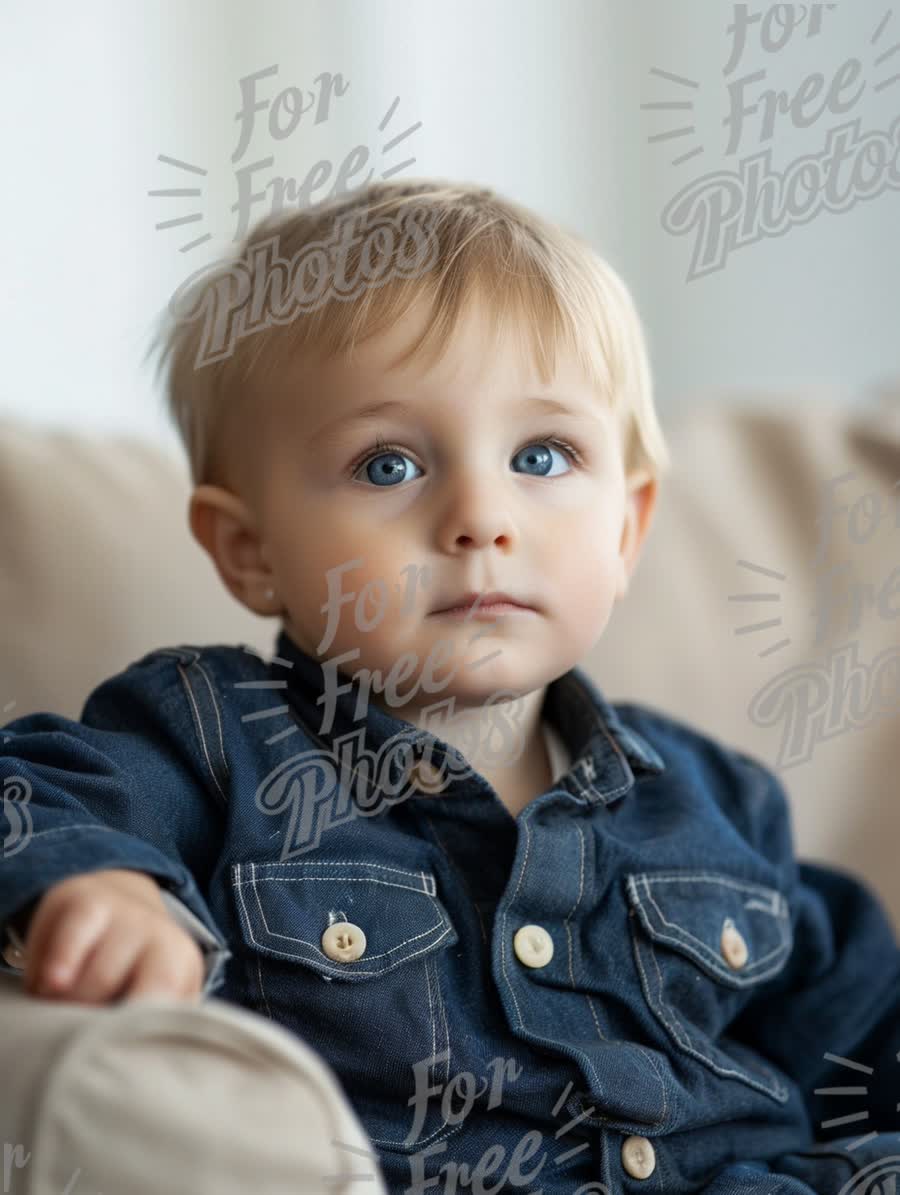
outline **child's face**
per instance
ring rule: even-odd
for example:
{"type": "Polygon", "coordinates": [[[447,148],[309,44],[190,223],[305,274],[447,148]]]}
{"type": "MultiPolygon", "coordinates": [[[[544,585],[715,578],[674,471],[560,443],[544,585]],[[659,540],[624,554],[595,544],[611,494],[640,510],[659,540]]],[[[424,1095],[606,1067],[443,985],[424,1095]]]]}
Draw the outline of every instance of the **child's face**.
{"type": "MultiPolygon", "coordinates": [[[[541,385],[524,344],[503,338],[490,356],[477,309],[469,309],[444,357],[427,372],[420,362],[391,368],[426,314],[415,307],[388,332],[361,345],[353,362],[334,360],[284,375],[262,412],[247,519],[255,534],[255,556],[236,550],[228,566],[233,576],[246,565],[245,576],[275,589],[288,635],[314,658],[356,653],[337,666],[350,677],[363,668],[398,677],[397,695],[414,694],[410,710],[455,696],[457,709],[480,705],[499,689],[531,693],[579,663],[604,631],[615,601],[624,596],[655,498],[654,482],[627,493],[617,422],[567,358],[550,385],[541,385]],[[531,606],[531,610],[467,621],[436,613],[467,593],[501,590],[531,606]],[[571,414],[545,413],[525,399],[551,396],[571,410],[571,414]],[[408,408],[359,418],[362,407],[391,400],[408,408]],[[557,437],[579,451],[580,464],[552,441],[557,437]],[[432,692],[422,688],[431,660],[432,692]],[[376,448],[376,432],[391,450],[376,448]]],[[[392,697],[390,705],[398,717],[407,716],[392,697]]]]}

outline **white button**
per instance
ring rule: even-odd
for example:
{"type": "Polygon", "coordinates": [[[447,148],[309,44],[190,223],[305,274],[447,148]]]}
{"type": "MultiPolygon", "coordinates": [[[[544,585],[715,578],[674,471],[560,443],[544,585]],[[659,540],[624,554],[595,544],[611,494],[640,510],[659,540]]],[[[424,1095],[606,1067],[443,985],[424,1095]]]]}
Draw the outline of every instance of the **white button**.
{"type": "Polygon", "coordinates": [[[554,950],[553,942],[548,932],[540,925],[531,924],[522,927],[515,934],[513,943],[515,953],[520,962],[530,967],[536,968],[545,966],[551,960],[554,950]]]}
{"type": "Polygon", "coordinates": [[[623,1141],[621,1153],[623,1165],[628,1174],[639,1179],[644,1179],[650,1176],[655,1168],[655,1151],[650,1141],[642,1136],[629,1136],[623,1141]]]}
{"type": "Polygon", "coordinates": [[[2,957],[7,964],[17,970],[24,970],[26,958],[24,951],[12,943],[7,943],[2,950],[2,957]]]}
{"type": "Polygon", "coordinates": [[[353,961],[361,956],[366,948],[366,938],[364,932],[358,925],[344,921],[332,923],[324,932],[321,939],[322,949],[327,956],[335,961],[346,962],[353,961]]]}
{"type": "Polygon", "coordinates": [[[426,793],[436,793],[442,791],[446,786],[446,779],[441,769],[423,759],[414,763],[410,769],[410,779],[415,787],[426,793]]]}
{"type": "Polygon", "coordinates": [[[721,953],[732,969],[741,969],[747,961],[749,952],[745,939],[729,917],[724,923],[720,940],[721,953]]]}

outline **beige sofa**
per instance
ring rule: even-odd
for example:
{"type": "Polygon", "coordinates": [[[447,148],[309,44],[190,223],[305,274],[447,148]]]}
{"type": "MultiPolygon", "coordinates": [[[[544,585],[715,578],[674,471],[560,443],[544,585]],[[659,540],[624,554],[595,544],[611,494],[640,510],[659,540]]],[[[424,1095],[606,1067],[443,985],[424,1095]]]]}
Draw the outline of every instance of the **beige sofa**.
{"type": "MultiPolygon", "coordinates": [[[[889,691],[900,640],[900,383],[851,407],[805,396],[752,396],[696,406],[665,424],[675,466],[661,486],[655,519],[627,600],[620,604],[585,665],[609,698],[649,703],[759,757],[778,771],[792,802],[799,854],[848,868],[870,880],[900,927],[900,872],[893,854],[900,831],[896,776],[900,775],[900,695],[881,701],[847,728],[854,695],[836,676],[839,660],[857,653],[856,685],[881,653],[881,689],[889,691]],[[817,643],[816,601],[834,565],[832,591],[869,584],[875,597],[854,626],[845,598],[817,643]],[[812,692],[827,694],[838,713],[823,730],[824,714],[799,709],[812,692]],[[826,556],[815,561],[829,492],[835,509],[826,556]],[[883,517],[874,530],[865,517],[877,500],[883,517]],[[890,596],[892,570],[897,570],[896,597],[890,596]]],[[[187,465],[144,443],[48,430],[9,418],[0,420],[0,723],[41,708],[77,717],[89,688],[155,646],[171,643],[242,642],[270,653],[279,624],[250,614],[229,595],[187,528],[187,465]]]]}

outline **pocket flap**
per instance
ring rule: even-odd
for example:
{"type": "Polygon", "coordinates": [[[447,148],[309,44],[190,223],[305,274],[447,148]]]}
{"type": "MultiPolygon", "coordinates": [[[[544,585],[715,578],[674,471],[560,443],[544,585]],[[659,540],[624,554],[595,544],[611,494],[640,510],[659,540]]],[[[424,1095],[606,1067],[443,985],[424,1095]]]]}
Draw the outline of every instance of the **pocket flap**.
{"type": "Polygon", "coordinates": [[[650,873],[632,873],[627,876],[627,898],[650,938],[688,956],[712,977],[735,988],[769,979],[782,968],[793,946],[789,903],[778,889],[715,872],[662,871],[650,873]]]}
{"type": "Polygon", "coordinates": [[[232,865],[232,881],[243,934],[248,944],[265,954],[312,967],[325,977],[355,981],[379,977],[410,960],[458,942],[458,936],[436,893],[435,876],[424,870],[415,871],[373,862],[246,862],[232,865]],[[345,921],[362,929],[366,945],[359,957],[351,961],[340,961],[328,956],[323,949],[322,937],[331,924],[345,921]]]}

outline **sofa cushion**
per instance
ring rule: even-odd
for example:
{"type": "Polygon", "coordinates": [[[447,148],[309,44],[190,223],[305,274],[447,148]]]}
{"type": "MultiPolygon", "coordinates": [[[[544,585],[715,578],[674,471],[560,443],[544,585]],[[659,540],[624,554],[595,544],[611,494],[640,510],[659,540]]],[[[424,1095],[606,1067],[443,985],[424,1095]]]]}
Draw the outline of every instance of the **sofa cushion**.
{"type": "Polygon", "coordinates": [[[278,624],[247,611],[223,586],[210,559],[192,537],[186,516],[190,487],[186,464],[151,444],[126,436],[89,435],[5,418],[0,420],[0,723],[42,709],[78,718],[86,695],[98,683],[156,647],[175,642],[242,642],[271,653],[278,624]]]}

